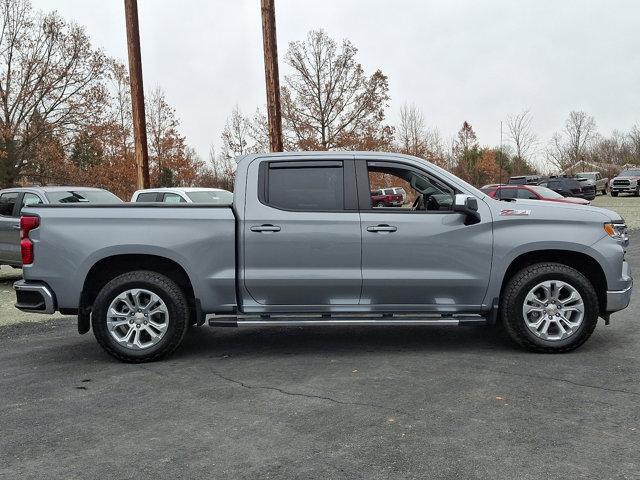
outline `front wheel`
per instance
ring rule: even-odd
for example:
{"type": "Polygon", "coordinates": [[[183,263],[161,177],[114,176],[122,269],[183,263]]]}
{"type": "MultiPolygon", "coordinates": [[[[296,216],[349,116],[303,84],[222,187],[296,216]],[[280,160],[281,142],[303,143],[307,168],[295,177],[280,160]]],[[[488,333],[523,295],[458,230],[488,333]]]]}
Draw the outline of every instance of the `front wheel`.
{"type": "Polygon", "coordinates": [[[525,268],[510,279],[503,293],[500,306],[501,319],[508,334],[518,344],[532,351],[551,353],[567,352],[579,347],[590,337],[596,326],[599,313],[597,295],[592,285],[584,275],[571,267],[556,263],[538,263],[525,268]]]}
{"type": "Polygon", "coordinates": [[[176,283],[167,276],[151,271],[133,271],[121,275],[108,282],[100,291],[95,299],[91,315],[93,332],[100,345],[112,356],[126,362],[138,363],[156,360],[175,351],[183,340],[190,322],[188,303],[184,293],[176,283]]]}
{"type": "Polygon", "coordinates": [[[610,193],[612,197],[616,197],[618,196],[618,192],[614,191],[611,191],[610,193]]]}

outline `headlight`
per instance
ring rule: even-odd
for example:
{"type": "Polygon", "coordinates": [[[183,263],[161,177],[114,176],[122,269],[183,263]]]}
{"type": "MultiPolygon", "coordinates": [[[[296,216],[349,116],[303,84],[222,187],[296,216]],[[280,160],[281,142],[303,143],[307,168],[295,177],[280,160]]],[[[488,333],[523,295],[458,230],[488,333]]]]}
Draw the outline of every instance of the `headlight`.
{"type": "Polygon", "coordinates": [[[625,223],[621,222],[617,223],[605,223],[604,228],[605,232],[612,238],[621,242],[624,244],[628,244],[628,238],[627,227],[625,223]]]}

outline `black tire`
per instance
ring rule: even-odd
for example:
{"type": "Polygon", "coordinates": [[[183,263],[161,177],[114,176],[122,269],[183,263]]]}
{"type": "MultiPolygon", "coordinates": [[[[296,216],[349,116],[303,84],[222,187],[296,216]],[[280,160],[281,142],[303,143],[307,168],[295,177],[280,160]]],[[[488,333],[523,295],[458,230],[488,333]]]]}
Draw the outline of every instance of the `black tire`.
{"type": "Polygon", "coordinates": [[[640,196],[640,187],[637,187],[634,193],[632,194],[636,197],[640,196]]]}
{"type": "Polygon", "coordinates": [[[531,351],[546,353],[564,353],[575,349],[582,345],[592,334],[596,326],[599,314],[598,296],[593,286],[583,274],[573,268],[557,263],[538,263],[524,268],[511,278],[504,289],[500,304],[500,315],[503,326],[511,339],[521,346],[531,351]],[[545,340],[534,335],[527,327],[522,313],[522,309],[527,293],[539,283],[551,279],[566,282],[578,291],[582,297],[585,309],[583,321],[574,334],[562,340],[545,340]]]}
{"type": "Polygon", "coordinates": [[[614,191],[611,191],[610,193],[612,197],[616,197],[618,196],[618,192],[614,191]]]}
{"type": "Polygon", "coordinates": [[[378,202],[375,206],[376,207],[386,207],[386,204],[382,202],[378,202]]]}
{"type": "Polygon", "coordinates": [[[174,352],[180,345],[186,333],[190,323],[190,314],[187,300],[184,293],[176,283],[167,276],[151,271],[141,271],[129,272],[121,275],[108,282],[99,292],[94,302],[91,315],[93,332],[98,342],[110,355],[124,362],[139,363],[157,360],[174,352]],[[134,350],[121,345],[112,337],[107,328],[107,310],[115,297],[124,291],[136,288],[147,289],[159,296],[165,304],[169,313],[169,320],[166,332],[157,344],[140,350],[134,350]]]}

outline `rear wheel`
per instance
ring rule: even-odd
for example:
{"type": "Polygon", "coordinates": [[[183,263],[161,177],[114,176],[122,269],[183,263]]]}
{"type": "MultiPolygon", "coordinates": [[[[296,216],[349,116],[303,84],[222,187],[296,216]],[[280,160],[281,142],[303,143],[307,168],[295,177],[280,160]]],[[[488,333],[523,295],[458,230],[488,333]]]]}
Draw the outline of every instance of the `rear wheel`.
{"type": "Polygon", "coordinates": [[[592,285],[586,277],[573,268],[557,263],[538,263],[525,268],[510,279],[504,290],[501,301],[501,319],[508,334],[518,344],[532,351],[551,353],[558,353],[570,351],[580,346],[589,338],[596,326],[599,313],[597,295],[592,285]]]}
{"type": "Polygon", "coordinates": [[[176,283],[167,276],[151,271],[135,271],[120,275],[109,282],[101,289],[94,303],[91,316],[93,332],[98,342],[108,353],[122,361],[139,363],[156,360],[175,351],[182,341],[190,322],[188,303],[184,293],[176,283]]]}

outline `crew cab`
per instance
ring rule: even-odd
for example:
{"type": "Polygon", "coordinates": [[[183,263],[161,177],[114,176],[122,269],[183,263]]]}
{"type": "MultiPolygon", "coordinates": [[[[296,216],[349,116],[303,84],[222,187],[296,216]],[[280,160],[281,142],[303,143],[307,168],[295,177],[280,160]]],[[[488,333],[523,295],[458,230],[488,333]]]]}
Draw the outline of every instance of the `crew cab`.
{"type": "Polygon", "coordinates": [[[417,158],[394,153],[366,152],[308,152],[248,155],[238,159],[233,205],[137,203],[69,208],[55,204],[25,207],[21,221],[24,279],[15,283],[18,309],[32,312],[78,314],[78,332],[92,331],[102,348],[122,361],[141,362],[161,358],[177,349],[190,325],[208,324],[214,327],[432,325],[502,324],[516,343],[535,352],[564,352],[578,347],[590,337],[600,316],[608,323],[611,313],[628,307],[633,279],[624,255],[629,241],[622,218],[612,211],[593,207],[520,199],[507,203],[495,200],[445,170],[417,158]],[[403,187],[412,201],[397,207],[376,208],[371,199],[372,179],[403,187]]]}
{"type": "Polygon", "coordinates": [[[615,197],[622,193],[630,193],[636,196],[640,196],[640,168],[636,169],[630,169],[622,171],[617,177],[613,178],[610,184],[610,190],[611,196],[615,197]]]}

